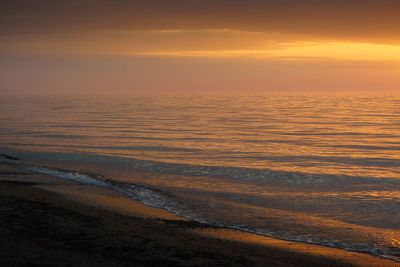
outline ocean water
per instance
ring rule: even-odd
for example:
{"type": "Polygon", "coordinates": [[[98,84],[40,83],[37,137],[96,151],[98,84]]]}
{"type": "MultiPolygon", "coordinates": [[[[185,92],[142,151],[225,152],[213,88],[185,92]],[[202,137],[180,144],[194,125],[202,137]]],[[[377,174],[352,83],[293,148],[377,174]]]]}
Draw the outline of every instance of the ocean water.
{"type": "Polygon", "coordinates": [[[0,157],[0,164],[7,164],[80,182],[113,188],[147,205],[164,208],[186,218],[274,237],[368,253],[400,261],[400,95],[356,94],[304,94],[287,95],[218,96],[96,97],[0,97],[0,152],[20,158],[16,160],[0,157]]]}

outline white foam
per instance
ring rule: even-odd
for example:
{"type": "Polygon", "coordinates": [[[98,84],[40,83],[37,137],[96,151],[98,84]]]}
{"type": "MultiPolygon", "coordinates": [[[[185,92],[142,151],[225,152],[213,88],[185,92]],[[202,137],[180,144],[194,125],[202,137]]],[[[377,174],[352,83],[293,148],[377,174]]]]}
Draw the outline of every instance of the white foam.
{"type": "Polygon", "coordinates": [[[42,166],[27,165],[26,169],[39,173],[44,174],[51,175],[60,178],[84,184],[88,184],[93,185],[105,187],[110,187],[110,184],[107,183],[103,181],[99,180],[77,171],[66,171],[41,167],[42,166]]]}

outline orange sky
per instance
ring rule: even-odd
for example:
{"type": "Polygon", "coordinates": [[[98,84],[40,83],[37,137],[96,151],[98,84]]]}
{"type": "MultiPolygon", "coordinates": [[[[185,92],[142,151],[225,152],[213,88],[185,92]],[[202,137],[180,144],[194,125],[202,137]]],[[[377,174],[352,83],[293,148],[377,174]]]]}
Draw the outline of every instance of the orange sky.
{"type": "Polygon", "coordinates": [[[107,1],[103,0],[63,1],[38,0],[34,1],[2,1],[0,31],[0,93],[62,93],[67,92],[108,93],[172,93],[233,92],[238,93],[257,92],[306,91],[397,91],[400,84],[400,36],[398,32],[400,25],[400,2],[380,0],[257,0],[253,1],[229,0],[163,0],[134,1],[122,0],[107,1]]]}

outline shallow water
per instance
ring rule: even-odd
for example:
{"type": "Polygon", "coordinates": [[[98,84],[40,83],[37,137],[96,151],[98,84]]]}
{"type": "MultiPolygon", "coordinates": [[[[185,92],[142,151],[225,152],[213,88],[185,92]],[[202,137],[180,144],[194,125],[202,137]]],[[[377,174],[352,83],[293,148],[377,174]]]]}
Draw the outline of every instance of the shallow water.
{"type": "Polygon", "coordinates": [[[18,156],[25,161],[22,167],[82,182],[112,187],[148,205],[166,208],[180,215],[200,221],[223,225],[276,237],[366,252],[395,259],[400,257],[400,95],[354,95],[286,95],[195,97],[100,97],[96,98],[58,97],[9,97],[0,99],[0,140],[1,152],[18,156]]]}

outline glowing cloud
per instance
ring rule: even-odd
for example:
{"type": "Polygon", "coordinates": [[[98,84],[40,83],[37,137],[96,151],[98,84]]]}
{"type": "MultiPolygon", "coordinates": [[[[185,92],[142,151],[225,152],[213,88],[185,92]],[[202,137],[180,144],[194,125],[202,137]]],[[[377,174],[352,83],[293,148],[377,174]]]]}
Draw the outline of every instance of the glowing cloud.
{"type": "Polygon", "coordinates": [[[291,44],[282,44],[279,48],[262,50],[263,49],[244,50],[192,50],[170,51],[153,51],[136,53],[138,55],[161,56],[186,57],[243,57],[261,59],[280,59],[284,60],[309,59],[334,59],[339,60],[394,61],[400,61],[400,46],[365,43],[327,42],[298,42],[291,44]]]}

